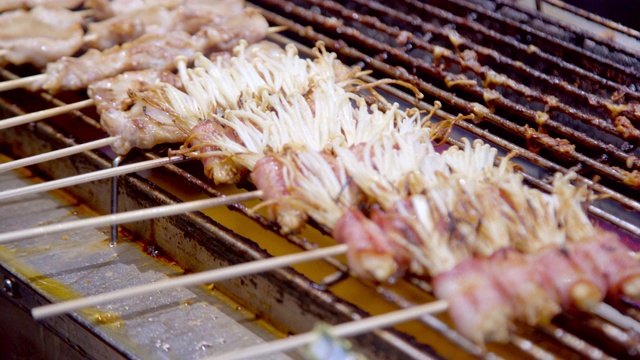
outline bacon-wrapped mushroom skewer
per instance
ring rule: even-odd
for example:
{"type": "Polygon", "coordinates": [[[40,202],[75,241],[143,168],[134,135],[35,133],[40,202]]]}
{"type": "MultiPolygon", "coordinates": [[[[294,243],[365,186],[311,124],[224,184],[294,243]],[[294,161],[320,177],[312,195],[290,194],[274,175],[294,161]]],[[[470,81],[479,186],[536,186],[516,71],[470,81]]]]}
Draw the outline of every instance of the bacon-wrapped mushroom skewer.
{"type": "MultiPolygon", "coordinates": [[[[94,99],[103,126],[112,136],[107,140],[115,152],[122,155],[127,153],[134,147],[147,149],[160,143],[185,141],[191,129],[202,120],[235,108],[250,98],[256,98],[280,92],[287,94],[308,92],[320,78],[330,81],[345,81],[342,86],[346,86],[363,74],[357,69],[350,69],[335,60],[335,55],[322,51],[316,51],[315,60],[300,58],[294,46],[283,49],[274,43],[266,41],[251,45],[243,42],[235,49],[233,54],[222,53],[213,61],[201,55],[196,57],[195,68],[187,69],[185,58],[178,58],[179,77],[167,71],[147,70],[122,74],[114,78],[96,82],[89,87],[89,94],[94,99]],[[184,92],[183,84],[194,97],[184,92]]],[[[98,173],[57,180],[24,188],[8,190],[0,193],[0,197],[11,197],[45,191],[100,178],[115,170],[106,170],[98,173]]],[[[0,165],[0,169],[14,167],[9,163],[0,165]]],[[[65,150],[60,153],[65,156],[71,150],[65,150]]],[[[139,167],[131,166],[131,170],[135,171],[139,167]]],[[[22,159],[26,162],[32,163],[31,159],[22,159]]]]}

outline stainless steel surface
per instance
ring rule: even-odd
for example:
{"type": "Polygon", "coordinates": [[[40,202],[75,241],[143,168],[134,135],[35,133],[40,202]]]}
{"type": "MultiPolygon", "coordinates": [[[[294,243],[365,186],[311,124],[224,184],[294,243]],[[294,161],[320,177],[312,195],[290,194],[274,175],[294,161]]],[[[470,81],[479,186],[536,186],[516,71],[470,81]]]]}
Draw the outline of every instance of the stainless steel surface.
{"type": "MultiPolygon", "coordinates": [[[[58,328],[57,323],[64,321],[77,323],[77,328],[91,328],[92,332],[81,331],[85,335],[77,335],[75,331],[63,334],[92,358],[110,358],[115,355],[137,358],[191,359],[223,353],[237,348],[274,339],[275,335],[260,327],[260,320],[221,294],[202,287],[161,291],[151,296],[138,297],[77,313],[72,316],[73,320],[57,319],[46,321],[49,326],[58,328]],[[104,350],[113,346],[113,352],[104,350]]],[[[89,229],[61,235],[45,236],[30,240],[7,244],[0,249],[0,262],[15,280],[8,278],[4,280],[4,292],[15,299],[17,281],[27,284],[44,297],[43,301],[56,302],[82,295],[89,295],[141,284],[150,283],[182,274],[183,270],[174,264],[153,256],[153,252],[144,251],[143,245],[123,239],[114,247],[109,246],[108,231],[89,229]]],[[[71,203],[61,198],[48,194],[0,203],[0,232],[54,222],[67,221],[92,215],[85,205],[71,203]]],[[[14,173],[0,174],[0,189],[24,186],[33,180],[14,173]]],[[[284,354],[265,358],[288,359],[284,354]]],[[[34,305],[25,300],[23,306],[30,307],[34,305]]]]}

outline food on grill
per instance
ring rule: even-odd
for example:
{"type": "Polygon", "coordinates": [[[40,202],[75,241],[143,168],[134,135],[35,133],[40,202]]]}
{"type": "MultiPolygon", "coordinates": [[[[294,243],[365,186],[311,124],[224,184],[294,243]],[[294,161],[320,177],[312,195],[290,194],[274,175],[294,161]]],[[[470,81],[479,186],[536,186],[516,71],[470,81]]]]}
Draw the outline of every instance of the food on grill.
{"type": "Polygon", "coordinates": [[[187,2],[181,6],[170,8],[164,6],[152,4],[140,11],[131,11],[113,16],[102,21],[90,23],[87,29],[87,33],[84,39],[84,44],[89,47],[104,50],[137,38],[145,34],[166,34],[173,31],[182,31],[193,34],[205,27],[221,25],[228,18],[241,15],[243,10],[243,1],[228,1],[226,7],[212,7],[205,3],[187,2]]]}
{"type": "Polygon", "coordinates": [[[91,49],[78,58],[64,57],[52,63],[47,64],[45,76],[29,86],[32,90],[43,89],[55,92],[62,90],[76,90],[85,88],[93,82],[116,75],[125,71],[140,70],[150,68],[171,70],[174,66],[176,57],[180,55],[193,59],[197,53],[209,53],[215,51],[230,50],[242,39],[252,42],[262,39],[266,34],[268,27],[266,20],[255,10],[247,9],[240,15],[229,19],[219,26],[205,28],[193,35],[183,32],[177,31],[162,35],[154,34],[147,34],[131,42],[102,51],[91,49]]]}
{"type": "MultiPolygon", "coordinates": [[[[591,275],[591,276],[586,273],[582,269],[577,266],[575,262],[572,258],[573,255],[569,257],[569,252],[564,248],[559,248],[553,245],[548,245],[541,248],[538,252],[534,252],[532,258],[526,257],[525,256],[524,260],[531,260],[534,266],[537,264],[541,264],[541,260],[538,259],[539,254],[543,251],[546,257],[547,255],[547,263],[542,263],[537,270],[542,272],[544,270],[554,269],[557,273],[562,274],[570,274],[553,283],[549,288],[557,288],[557,294],[564,296],[564,300],[562,302],[562,307],[570,307],[574,305],[578,307],[587,309],[591,307],[590,305],[577,305],[573,303],[577,299],[587,299],[591,298],[596,299],[601,299],[603,293],[607,290],[602,284],[604,281],[597,276],[591,275]],[[595,292],[596,294],[592,296],[570,295],[571,292],[582,292],[578,290],[575,290],[579,288],[587,289],[586,290],[587,293],[591,292],[595,292]],[[584,281],[576,281],[575,282],[576,277],[583,278],[588,279],[584,281]],[[563,265],[561,270],[555,270],[559,265],[563,265]],[[566,282],[570,280],[576,284],[569,284],[566,282]],[[591,278],[599,279],[597,281],[593,281],[589,280],[591,278]],[[566,290],[559,290],[565,288],[566,290]],[[552,264],[554,266],[549,266],[552,264]],[[567,290],[571,289],[571,291],[567,290]]],[[[377,228],[384,228],[384,226],[391,228],[393,228],[393,224],[396,217],[389,216],[390,211],[385,211],[381,208],[373,207],[372,209],[367,207],[370,203],[374,203],[376,205],[373,201],[369,201],[371,202],[365,203],[368,205],[361,208],[351,208],[347,211],[355,217],[358,216],[362,219],[358,221],[364,221],[365,219],[371,223],[377,228]]],[[[484,266],[492,272],[501,267],[493,264],[499,264],[503,259],[503,258],[523,260],[521,252],[516,251],[512,249],[507,249],[496,253],[501,256],[490,256],[486,263],[488,263],[488,266],[484,266]]],[[[472,12],[470,11],[459,16],[459,18],[466,24],[468,19],[470,24],[472,24],[471,30],[481,29],[482,31],[482,26],[476,26],[474,20],[476,15],[480,16],[480,20],[484,23],[489,22],[489,24],[492,20],[491,18],[487,19],[487,15],[483,12],[472,12]]],[[[467,44],[473,44],[474,41],[480,41],[479,39],[483,39],[488,38],[487,42],[494,42],[498,43],[498,48],[502,46],[506,47],[505,43],[500,43],[501,38],[497,37],[493,37],[489,36],[487,32],[478,31],[478,36],[478,40],[471,36],[468,37],[470,41],[467,41],[467,44]]],[[[393,261],[399,263],[398,268],[402,269],[406,265],[407,259],[411,259],[410,255],[401,254],[401,256],[395,255],[393,261]]],[[[341,26],[336,32],[341,34],[346,32],[341,31],[344,29],[349,30],[349,26],[353,26],[349,22],[349,21],[358,22],[357,25],[361,25],[359,21],[354,16],[352,21],[350,18],[349,20],[345,19],[344,27],[341,26]]],[[[599,89],[590,85],[587,80],[581,81],[584,80],[576,75],[575,81],[571,80],[567,80],[567,83],[572,84],[576,84],[576,88],[578,83],[587,83],[586,88],[590,88],[599,89]]],[[[226,136],[232,138],[232,142],[238,142],[240,141],[238,137],[233,137],[235,135],[232,129],[226,128],[222,128],[226,130],[226,136]]],[[[365,55],[370,57],[376,61],[375,59],[386,59],[387,53],[378,53],[379,57],[375,57],[375,52],[371,55],[365,51],[365,55]]],[[[454,109],[454,105],[460,108],[468,105],[468,101],[460,101],[456,98],[457,103],[449,106],[454,109]]],[[[543,52],[545,50],[541,50],[532,44],[530,47],[532,55],[543,52]]],[[[511,8],[507,8],[501,7],[499,12],[502,17],[503,13],[508,15],[508,11],[512,11],[517,12],[511,8]]],[[[551,67],[545,62],[536,58],[530,63],[536,63],[536,65],[539,61],[543,65],[537,65],[542,68],[546,66],[551,67]]],[[[518,54],[518,52],[510,47],[505,50],[507,54],[518,54]]],[[[418,67],[413,68],[405,66],[405,68],[410,72],[414,70],[416,74],[420,73],[420,72],[418,67]]],[[[556,278],[557,280],[558,276],[553,276],[555,274],[551,274],[552,276],[542,276],[542,278],[548,281],[556,278]]],[[[389,252],[393,252],[394,250],[393,246],[390,246],[381,251],[383,253],[389,252]]],[[[412,49],[416,47],[415,43],[410,41],[407,45],[407,49],[412,49]]],[[[489,282],[494,286],[499,286],[500,284],[498,280],[493,279],[489,282]]],[[[438,64],[443,68],[448,69],[450,64],[446,62],[438,64]]],[[[400,23],[401,19],[396,19],[397,15],[390,15],[388,16],[399,23],[400,23]]],[[[442,22],[446,22],[443,16],[434,21],[437,23],[442,22]]],[[[393,58],[388,62],[392,65],[395,65],[398,60],[393,58]]],[[[405,227],[404,231],[407,235],[407,237],[412,234],[411,229],[406,230],[405,227]]],[[[510,320],[510,316],[515,316],[512,312],[507,315],[506,321],[509,322],[510,320]]],[[[456,44],[456,46],[461,45],[460,51],[464,50],[466,45],[464,44],[456,44]]],[[[318,5],[319,8],[323,9],[323,12],[329,12],[324,9],[324,5],[318,5]]],[[[490,59],[487,59],[486,62],[490,64],[486,66],[493,66],[490,59]]],[[[212,120],[211,123],[217,126],[222,127],[218,123],[212,120]]],[[[500,57],[496,62],[502,63],[501,61],[506,57],[500,57]]],[[[541,291],[538,288],[532,291],[537,294],[541,291]]],[[[335,167],[334,162],[328,161],[330,166],[335,167]]],[[[458,27],[461,28],[463,27],[462,23],[457,23],[458,27]]],[[[356,155],[362,158],[363,152],[361,152],[356,155]]],[[[499,24],[492,29],[494,30],[499,29],[499,24]]],[[[347,45],[351,39],[351,38],[345,39],[347,45]]],[[[468,97],[464,97],[464,93],[463,95],[458,95],[464,99],[468,99],[468,97]]],[[[484,259],[479,257],[474,257],[473,260],[484,259]]],[[[533,21],[537,21],[538,18],[532,16],[533,21]]],[[[325,158],[328,158],[324,153],[319,153],[325,158]]],[[[445,16],[454,18],[450,16],[447,13],[443,12],[445,16]]],[[[413,52],[423,55],[419,50],[413,52]]],[[[376,275],[375,277],[384,277],[384,274],[380,275],[376,275]]],[[[564,84],[564,82],[561,78],[558,82],[564,84]]],[[[567,161],[568,166],[574,163],[567,161]]],[[[536,39],[534,35],[533,43],[535,43],[537,39],[536,39]]],[[[343,44],[339,43],[335,46],[343,46],[343,44]]],[[[598,95],[594,94],[594,98],[602,95],[596,94],[598,95]]],[[[507,113],[504,111],[502,112],[495,112],[502,114],[507,113]]],[[[399,26],[399,28],[404,28],[409,26],[399,26]]],[[[453,269],[459,269],[459,264],[453,269]]],[[[604,155],[603,156],[602,160],[607,160],[604,155]]],[[[508,38],[509,36],[505,34],[504,38],[508,38]]],[[[586,65],[591,69],[591,64],[586,65]]],[[[287,194],[290,199],[292,194],[287,194]]],[[[456,26],[456,24],[452,24],[452,28],[456,26]]],[[[456,1],[455,5],[460,7],[456,1]]],[[[517,40],[513,43],[517,43],[519,39],[515,39],[517,40]]],[[[562,33],[562,29],[557,32],[562,33]]],[[[349,182],[350,186],[354,182],[349,182]]],[[[500,36],[499,31],[496,35],[500,36]]],[[[508,69],[505,71],[514,71],[508,69]]],[[[442,43],[441,39],[437,40],[442,43]]],[[[475,100],[476,96],[471,99],[475,100]]],[[[297,12],[295,14],[300,17],[297,12]]],[[[345,16],[344,12],[341,16],[345,16]]],[[[363,29],[366,25],[362,25],[363,29]]],[[[415,63],[419,65],[419,61],[415,63]]],[[[498,295],[502,296],[505,294],[500,294],[498,295]]],[[[363,9],[366,6],[362,5],[363,9]]],[[[491,324],[491,321],[486,323],[491,324]]],[[[463,12],[462,9],[458,11],[463,12]]],[[[556,72],[558,70],[552,69],[556,72]]],[[[214,149],[219,151],[221,149],[214,149]]],[[[456,20],[458,16],[455,16],[456,20]]],[[[320,26],[316,27],[320,29],[320,26]]],[[[348,50],[352,50],[349,47],[348,50]]],[[[556,55],[560,57],[562,55],[556,55]]],[[[464,71],[464,68],[460,71],[464,71]]],[[[529,75],[526,72],[525,75],[529,75]]],[[[567,103],[571,103],[568,100],[567,103]]],[[[488,111],[486,113],[490,115],[488,111]]],[[[522,122],[518,123],[522,125],[522,122]]],[[[412,242],[413,240],[416,238],[412,238],[412,242]]],[[[576,254],[573,251],[572,254],[576,254]]],[[[358,26],[355,26],[354,27],[358,28],[358,26]]],[[[316,11],[319,13],[321,11],[316,11]]],[[[356,15],[358,14],[356,13],[353,14],[356,15]]],[[[527,32],[522,32],[525,34],[527,32]]],[[[531,22],[526,23],[530,24],[531,22]]],[[[455,65],[452,66],[455,68],[455,65]]],[[[397,226],[401,227],[402,225],[397,226]]],[[[597,66],[593,66],[594,68],[597,66]]],[[[454,91],[453,89],[450,91],[454,91]]],[[[508,92],[511,90],[507,90],[508,92]]],[[[586,90],[587,92],[590,90],[586,90]]],[[[507,264],[510,262],[506,262],[507,264]]]]}
{"type": "Polygon", "coordinates": [[[82,26],[83,18],[78,14],[63,8],[38,6],[29,11],[20,9],[0,14],[0,63],[7,62],[17,65],[31,63],[38,67],[42,67],[51,61],[56,60],[64,56],[70,56],[77,52],[82,46],[84,32],[82,26]]]}
{"type": "MultiPolygon", "coordinates": [[[[129,72],[91,84],[88,90],[89,96],[94,99],[102,124],[110,134],[119,138],[111,147],[119,154],[126,154],[132,147],[149,148],[157,144],[167,142],[184,142],[189,132],[193,133],[189,142],[196,146],[199,152],[207,152],[207,145],[200,148],[197,144],[203,141],[199,135],[215,131],[225,131],[223,126],[201,131],[214,124],[209,121],[196,125],[206,119],[230,109],[237,109],[239,105],[250,99],[280,92],[287,94],[308,92],[318,78],[339,75],[346,78],[331,81],[347,81],[351,75],[345,66],[334,60],[334,55],[326,52],[317,52],[317,61],[310,61],[300,58],[294,46],[284,49],[272,42],[264,41],[250,45],[244,40],[232,53],[227,52],[215,53],[213,62],[200,53],[195,58],[195,69],[186,69],[187,58],[183,56],[176,60],[179,76],[163,70],[146,70],[129,72]]],[[[219,178],[233,176],[229,174],[223,175],[228,169],[218,163],[214,168],[219,178]]],[[[190,152],[197,150],[193,147],[190,152]]]]}
{"type": "Polygon", "coordinates": [[[494,168],[495,150],[490,151],[487,145],[467,143],[465,149],[451,148],[440,155],[424,142],[419,146],[410,144],[420,138],[389,136],[366,145],[363,160],[346,148],[333,148],[344,174],[339,177],[351,179],[370,200],[347,207],[333,199],[344,194],[344,183],[334,187],[323,203],[318,194],[327,182],[300,181],[299,177],[309,177],[309,169],[291,164],[282,166],[296,173],[291,177],[300,191],[292,195],[322,215],[310,213],[314,220],[331,228],[336,239],[349,245],[349,266],[361,276],[381,281],[389,279],[406,270],[432,277],[436,295],[450,302],[450,313],[459,331],[476,342],[508,340],[509,326],[515,319],[533,325],[546,323],[564,307],[589,310],[602,301],[606,294],[639,298],[640,265],[613,233],[594,228],[581,207],[590,198],[585,188],[569,185],[570,176],[556,176],[552,195],[525,187],[506,159],[494,168]],[[403,160],[421,164],[412,171],[398,171],[403,160]],[[369,217],[355,207],[371,209],[369,217]]]}
{"type": "MultiPolygon", "coordinates": [[[[516,320],[532,325],[548,323],[563,307],[590,310],[608,294],[639,297],[640,265],[625,249],[614,234],[594,227],[581,206],[592,198],[586,188],[569,184],[572,176],[556,176],[551,195],[527,187],[507,156],[495,167],[496,150],[479,142],[465,142],[464,148],[452,147],[439,154],[431,144],[431,130],[420,126],[424,122],[406,118],[384,123],[383,130],[347,140],[348,129],[371,129],[380,123],[376,107],[357,113],[350,101],[332,101],[319,107],[318,99],[331,98],[328,84],[322,82],[308,97],[269,97],[258,105],[248,102],[242,110],[229,111],[213,120],[234,130],[231,138],[218,131],[210,136],[216,156],[239,163],[251,172],[251,178],[258,189],[263,189],[270,216],[279,222],[285,232],[296,230],[308,216],[332,230],[334,238],[349,245],[348,260],[353,271],[363,277],[381,281],[392,279],[407,270],[432,278],[436,295],[450,302],[450,313],[460,332],[476,342],[508,340],[510,326],[516,320]],[[543,268],[559,253],[568,259],[551,268],[568,283],[555,282],[543,268]]],[[[345,99],[357,101],[353,93],[345,99]]]]}
{"type": "Polygon", "coordinates": [[[85,7],[92,10],[92,16],[97,19],[102,20],[124,14],[144,12],[146,9],[159,6],[168,9],[173,9],[182,6],[204,6],[213,11],[220,13],[227,11],[231,14],[236,13],[244,6],[244,0],[110,0],[86,0],[84,6],[85,7]]]}
{"type": "Polygon", "coordinates": [[[354,108],[350,101],[355,95],[345,90],[343,83],[336,81],[332,63],[320,57],[325,71],[319,72],[306,93],[293,93],[287,96],[281,93],[263,97],[259,99],[247,99],[238,110],[227,110],[223,116],[214,115],[212,120],[195,128],[187,142],[188,147],[182,153],[198,151],[196,156],[204,158],[205,170],[209,176],[219,176],[213,179],[218,183],[237,182],[242,175],[251,170],[252,179],[264,192],[263,198],[285,233],[299,229],[306,217],[302,211],[282,198],[294,185],[283,186],[282,173],[287,171],[272,155],[306,148],[320,151],[337,141],[349,144],[359,142],[361,138],[392,128],[402,114],[395,106],[384,112],[374,107],[371,112],[362,100],[359,108],[354,108]],[[358,122],[358,116],[365,117],[371,121],[358,122]],[[220,169],[226,169],[225,173],[220,174],[220,169]]]}
{"type": "Polygon", "coordinates": [[[195,123],[188,123],[189,119],[176,118],[160,107],[155,105],[153,89],[164,84],[171,84],[177,88],[182,87],[179,77],[171,72],[164,70],[147,69],[145,70],[126,72],[115,77],[99,81],[90,85],[88,90],[89,96],[93,98],[100,120],[101,124],[108,133],[119,138],[112,146],[115,152],[119,154],[127,154],[133,147],[148,149],[160,143],[175,143],[184,141],[186,135],[182,129],[195,126],[195,123]]]}
{"type": "Polygon", "coordinates": [[[0,4],[0,11],[4,11],[20,9],[26,9],[35,8],[39,6],[58,7],[69,9],[73,9],[79,7],[85,0],[3,0],[0,4]]]}
{"type": "MultiPolygon", "coordinates": [[[[346,87],[359,76],[358,69],[350,70],[335,59],[335,54],[327,53],[322,47],[315,50],[315,57],[313,61],[300,58],[294,46],[287,46],[286,52],[272,47],[265,52],[259,45],[247,49],[246,55],[229,60],[231,64],[229,71],[219,71],[212,63],[200,62],[202,71],[180,72],[189,78],[187,91],[198,103],[199,108],[207,111],[205,117],[211,119],[215,116],[224,114],[223,110],[245,108],[261,108],[267,96],[278,93],[288,96],[296,94],[308,94],[321,81],[339,84],[346,87]],[[251,105],[243,106],[249,101],[251,105]]],[[[252,167],[258,158],[250,160],[245,159],[243,164],[230,160],[225,154],[213,155],[221,149],[216,143],[221,141],[227,143],[229,138],[238,137],[236,143],[242,143],[250,137],[260,135],[248,133],[249,128],[242,128],[247,110],[228,114],[229,122],[209,121],[194,129],[187,142],[189,154],[198,151],[198,157],[202,157],[206,173],[217,183],[235,183],[248,167],[252,167]]],[[[269,114],[254,115],[254,121],[271,122],[269,114]],[[258,119],[262,115],[266,117],[258,119]]],[[[300,119],[301,114],[289,118],[293,127],[300,121],[314,121],[314,119],[300,119]]],[[[264,139],[250,139],[255,144],[268,141],[264,139]]],[[[299,100],[300,106],[309,106],[305,100],[299,100]]],[[[271,139],[275,141],[279,134],[274,134],[271,139]]],[[[336,98],[324,98],[328,103],[336,98]]],[[[327,105],[322,104],[322,108],[331,109],[327,105]]],[[[218,63],[223,63],[219,58],[218,63]]]]}

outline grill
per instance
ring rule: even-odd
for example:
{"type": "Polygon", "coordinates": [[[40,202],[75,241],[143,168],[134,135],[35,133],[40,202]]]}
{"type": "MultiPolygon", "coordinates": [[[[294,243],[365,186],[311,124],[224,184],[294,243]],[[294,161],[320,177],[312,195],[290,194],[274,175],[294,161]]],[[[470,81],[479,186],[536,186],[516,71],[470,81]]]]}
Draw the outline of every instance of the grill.
{"type": "MultiPolygon", "coordinates": [[[[346,63],[360,65],[375,78],[393,78],[414,84],[426,96],[419,102],[402,88],[384,87],[386,96],[429,111],[437,100],[442,106],[434,113],[440,119],[457,121],[449,142],[458,145],[461,137],[480,138],[507,152],[516,151],[528,184],[548,191],[550,176],[556,172],[578,171],[579,179],[602,196],[590,205],[589,212],[602,226],[615,229],[634,250],[640,235],[640,152],[640,107],[638,87],[640,56],[618,42],[607,40],[545,15],[547,9],[561,9],[589,25],[604,27],[633,43],[640,40],[640,34],[556,0],[541,2],[542,12],[510,1],[454,0],[381,2],[353,0],[347,2],[260,0],[252,1],[273,26],[285,25],[287,30],[270,38],[279,42],[296,42],[302,50],[322,41],[346,63]],[[474,121],[459,120],[458,114],[474,114],[474,121]]],[[[429,283],[410,275],[393,285],[377,285],[350,276],[348,268],[338,259],[327,260],[226,281],[204,288],[191,288],[88,310],[28,326],[56,335],[53,340],[43,340],[37,345],[83,358],[147,357],[192,358],[216,354],[288,334],[306,332],[318,321],[336,324],[432,300],[429,283]]],[[[0,261],[5,279],[5,300],[17,315],[5,321],[30,323],[24,311],[38,305],[180,274],[217,268],[332,243],[321,231],[310,229],[296,236],[281,236],[276,225],[249,210],[252,204],[235,204],[227,208],[127,224],[120,232],[120,245],[108,248],[104,231],[79,232],[61,236],[46,236],[6,246],[0,261]]],[[[373,331],[350,339],[358,351],[371,358],[615,358],[636,357],[640,348],[640,335],[592,314],[564,312],[546,327],[515,327],[509,344],[479,347],[453,331],[445,315],[429,315],[397,328],[373,331]]],[[[205,196],[218,196],[240,191],[234,188],[214,187],[202,177],[199,165],[188,162],[122,177],[117,181],[118,211],[147,208],[205,196]]],[[[3,231],[111,211],[111,179],[69,187],[65,193],[0,202],[3,231]]],[[[93,108],[1,131],[1,151],[12,158],[20,158],[105,137],[93,108]]],[[[110,167],[114,156],[107,148],[48,162],[2,177],[2,188],[19,187],[35,178],[60,178],[110,167]]],[[[3,118],[86,99],[82,92],[55,95],[16,90],[0,93],[0,108],[3,118]]],[[[125,163],[166,157],[166,145],[147,152],[134,151],[124,159],[125,163]]],[[[640,319],[637,305],[619,298],[608,301],[630,319],[640,319]]],[[[0,70],[5,80],[35,74],[35,68],[9,66],[0,70]]],[[[298,357],[293,352],[275,358],[298,357]]]]}

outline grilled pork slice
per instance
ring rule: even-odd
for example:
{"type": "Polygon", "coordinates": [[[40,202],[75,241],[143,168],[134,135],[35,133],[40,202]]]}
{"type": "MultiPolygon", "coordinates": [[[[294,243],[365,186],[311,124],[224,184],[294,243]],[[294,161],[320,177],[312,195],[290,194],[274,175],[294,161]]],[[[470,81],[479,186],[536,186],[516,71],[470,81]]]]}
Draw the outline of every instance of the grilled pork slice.
{"type": "Polygon", "coordinates": [[[394,257],[393,245],[384,231],[374,222],[364,216],[361,212],[356,209],[347,209],[337,222],[332,232],[333,237],[339,242],[348,244],[347,257],[351,270],[360,277],[373,280],[380,281],[386,280],[393,277],[400,270],[394,257]]]}
{"type": "Polygon", "coordinates": [[[268,211],[268,215],[271,219],[275,219],[281,227],[281,230],[286,233],[292,232],[300,228],[308,218],[305,213],[287,202],[287,198],[291,193],[286,176],[285,170],[282,163],[276,157],[266,156],[257,161],[250,176],[252,181],[258,189],[263,190],[263,199],[268,211]]]}
{"type": "Polygon", "coordinates": [[[84,38],[85,46],[102,50],[127,42],[146,34],[166,34],[173,31],[182,31],[192,34],[206,27],[219,25],[225,22],[228,18],[241,15],[244,4],[240,1],[228,2],[228,7],[212,7],[204,3],[189,2],[173,8],[169,8],[165,6],[151,4],[142,11],[128,12],[116,15],[102,21],[90,23],[87,28],[87,33],[84,38]]]}
{"type": "Polygon", "coordinates": [[[42,81],[34,82],[31,86],[32,90],[43,89],[55,92],[62,90],[76,90],[84,88],[93,82],[113,76],[126,71],[139,70],[150,68],[170,70],[175,68],[175,57],[182,56],[193,61],[197,53],[208,53],[213,51],[230,50],[242,39],[252,42],[262,39],[266,34],[268,27],[267,20],[254,10],[249,9],[239,16],[235,17],[215,28],[210,27],[203,29],[194,35],[178,31],[164,35],[148,34],[121,46],[116,46],[102,52],[95,49],[91,49],[78,58],[64,57],[57,61],[47,65],[46,76],[42,81]]]}
{"type": "Polygon", "coordinates": [[[180,78],[173,73],[162,70],[148,69],[134,72],[126,72],[115,77],[93,83],[88,90],[89,95],[93,98],[103,126],[110,134],[119,138],[112,146],[115,152],[122,155],[128,153],[133,147],[148,149],[158,144],[165,143],[179,143],[184,141],[188,134],[188,130],[197,124],[190,123],[188,118],[178,118],[170,110],[154,101],[154,88],[167,84],[171,84],[177,88],[181,88],[180,78]]]}
{"type": "Polygon", "coordinates": [[[29,11],[23,10],[15,10],[0,14],[0,62],[7,61],[16,65],[31,63],[38,67],[43,67],[48,63],[64,56],[70,56],[77,52],[82,46],[82,39],[84,32],[82,26],[83,18],[78,14],[63,8],[38,6],[29,11]]]}

